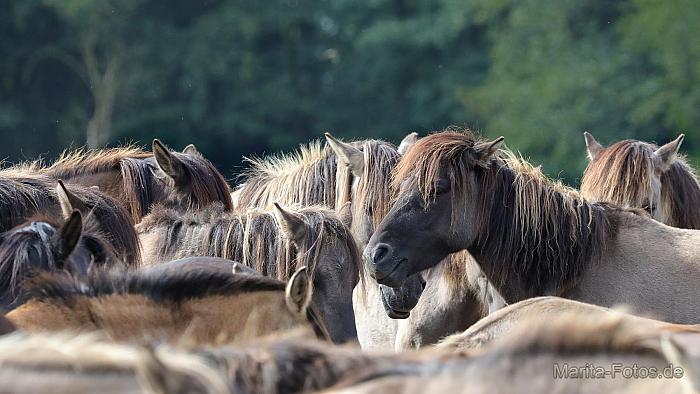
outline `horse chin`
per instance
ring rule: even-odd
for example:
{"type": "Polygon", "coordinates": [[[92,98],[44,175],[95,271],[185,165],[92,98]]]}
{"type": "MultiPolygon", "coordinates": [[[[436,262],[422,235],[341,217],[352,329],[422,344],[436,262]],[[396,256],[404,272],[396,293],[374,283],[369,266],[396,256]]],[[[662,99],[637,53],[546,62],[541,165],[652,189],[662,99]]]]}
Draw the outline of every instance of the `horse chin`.
{"type": "Polygon", "coordinates": [[[381,285],[380,288],[382,303],[388,316],[393,319],[405,319],[410,316],[410,312],[418,303],[425,287],[425,281],[419,272],[408,277],[400,288],[393,288],[381,285]]]}
{"type": "Polygon", "coordinates": [[[410,315],[410,311],[401,311],[393,309],[388,303],[385,298],[386,297],[381,296],[382,302],[382,304],[388,317],[392,319],[396,319],[398,320],[403,319],[407,319],[410,315]]]}

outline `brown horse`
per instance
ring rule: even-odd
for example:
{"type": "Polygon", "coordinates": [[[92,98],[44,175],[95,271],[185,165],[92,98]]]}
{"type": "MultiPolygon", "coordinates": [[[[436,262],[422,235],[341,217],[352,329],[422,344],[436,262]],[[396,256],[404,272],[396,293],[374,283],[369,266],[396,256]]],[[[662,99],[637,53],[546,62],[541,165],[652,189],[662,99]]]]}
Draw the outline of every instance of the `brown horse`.
{"type": "Polygon", "coordinates": [[[449,254],[466,249],[472,254],[490,281],[510,303],[540,295],[556,295],[604,306],[627,304],[638,311],[677,323],[699,322],[700,306],[695,301],[700,295],[700,260],[700,231],[678,229],[666,226],[639,214],[601,203],[589,203],[577,191],[547,179],[538,169],[506,152],[497,153],[503,138],[492,141],[478,141],[470,131],[437,133],[422,139],[403,157],[396,171],[395,185],[400,188],[398,199],[364,251],[372,260],[371,274],[381,283],[398,287],[410,275],[435,265],[449,254]],[[659,284],[652,288],[650,282],[659,284]]]}
{"type": "Polygon", "coordinates": [[[120,344],[100,338],[96,335],[58,333],[26,335],[18,333],[0,338],[0,385],[3,393],[59,393],[63,394],[84,393],[160,393],[211,393],[222,394],[230,392],[225,377],[215,368],[207,364],[206,360],[193,354],[161,345],[156,348],[129,344],[120,344]]]}
{"type": "Polygon", "coordinates": [[[272,211],[251,211],[244,213],[227,213],[221,206],[213,205],[204,210],[183,212],[161,208],[157,208],[137,226],[147,259],[150,263],[191,256],[215,256],[237,261],[265,275],[287,281],[297,267],[308,266],[313,279],[314,291],[313,305],[317,308],[334,341],[343,342],[356,337],[352,305],[352,290],[358,282],[363,267],[358,249],[347,227],[333,211],[324,208],[312,207],[297,209],[283,209],[276,205],[272,211]]]}
{"type": "Polygon", "coordinates": [[[33,220],[0,234],[0,309],[12,309],[24,299],[21,289],[26,279],[40,272],[53,271],[64,271],[76,276],[85,276],[90,268],[113,265],[118,263],[111,246],[95,228],[89,217],[84,224],[80,211],[74,211],[64,223],[58,224],[41,220],[33,220]]]}
{"type": "Polygon", "coordinates": [[[81,149],[63,153],[56,162],[47,167],[42,167],[40,162],[31,163],[29,167],[39,174],[56,179],[62,179],[68,183],[86,186],[97,186],[103,192],[118,200],[130,213],[135,224],[149,212],[152,206],[166,200],[172,205],[182,206],[186,208],[201,208],[212,202],[220,202],[228,210],[232,208],[228,186],[223,177],[212,164],[201,155],[193,145],[186,147],[182,153],[171,151],[156,138],[152,145],[152,153],[133,147],[92,150],[81,149]]]}
{"type": "MultiPolygon", "coordinates": [[[[410,133],[402,142],[399,149],[386,141],[368,140],[345,143],[326,133],[327,146],[323,148],[318,141],[302,147],[296,153],[253,160],[253,167],[235,193],[238,209],[264,207],[276,202],[287,204],[315,205],[320,204],[339,210],[349,198],[351,202],[351,232],[362,248],[391,205],[390,179],[401,153],[409,150],[417,141],[417,133],[410,133]]],[[[358,337],[363,348],[394,348],[401,349],[431,343],[450,333],[461,331],[482,316],[483,304],[478,292],[471,285],[479,274],[478,267],[466,253],[446,260],[445,266],[423,274],[427,279],[427,283],[417,274],[411,280],[412,285],[399,291],[400,306],[381,295],[394,292],[388,288],[380,289],[376,285],[365,286],[366,294],[356,289],[353,300],[358,337]],[[424,284],[427,296],[422,297],[420,290],[424,284]],[[470,278],[465,276],[465,272],[477,272],[470,278]],[[454,319],[457,313],[464,319],[454,319]],[[408,319],[400,321],[393,318],[408,319]]]]}
{"type": "Polygon", "coordinates": [[[641,141],[629,140],[620,141],[608,147],[603,147],[590,133],[584,133],[590,161],[584,173],[581,184],[581,195],[588,200],[608,202],[625,207],[641,208],[647,210],[653,218],[670,226],[691,229],[700,229],[700,185],[692,169],[678,152],[684,137],[682,134],[675,140],[661,147],[641,141]]]}
{"type": "Polygon", "coordinates": [[[94,188],[77,185],[67,185],[43,175],[39,175],[25,167],[13,167],[0,171],[0,231],[6,231],[25,222],[31,217],[42,216],[53,222],[60,222],[70,215],[74,208],[80,210],[84,217],[90,216],[97,226],[96,230],[101,231],[112,245],[117,256],[130,266],[138,266],[141,260],[138,239],[133,228],[133,223],[128,213],[116,200],[94,188]]]}
{"type": "Polygon", "coordinates": [[[311,298],[311,286],[305,266],[298,269],[287,284],[278,280],[258,275],[236,275],[216,269],[189,269],[175,260],[178,269],[166,269],[134,271],[95,271],[85,280],[77,280],[65,275],[38,275],[30,281],[26,289],[28,301],[5,316],[21,330],[31,332],[54,331],[105,331],[111,339],[123,341],[138,341],[150,338],[175,343],[198,344],[215,344],[246,340],[296,328],[304,328],[310,336],[326,338],[326,329],[320,324],[314,308],[307,308],[311,298]]]}

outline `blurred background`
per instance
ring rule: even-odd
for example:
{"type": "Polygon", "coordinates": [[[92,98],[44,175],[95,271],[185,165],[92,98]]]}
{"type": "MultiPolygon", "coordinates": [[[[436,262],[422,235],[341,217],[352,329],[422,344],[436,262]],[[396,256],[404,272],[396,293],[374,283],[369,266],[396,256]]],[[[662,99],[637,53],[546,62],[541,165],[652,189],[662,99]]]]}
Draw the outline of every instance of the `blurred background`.
{"type": "Polygon", "coordinates": [[[11,162],[43,156],[52,158],[68,147],[101,147],[133,142],[147,146],[156,136],[177,150],[192,142],[230,178],[242,169],[241,157],[291,149],[328,131],[345,138],[382,138],[397,142],[411,130],[424,134],[453,125],[470,127],[489,137],[504,135],[509,146],[543,167],[548,174],[576,185],[586,162],[582,131],[591,131],[604,145],[628,137],[662,143],[687,133],[682,148],[695,168],[700,167],[700,4],[695,0],[648,1],[450,0],[417,1],[401,0],[254,1],[192,0],[1,0],[0,15],[0,158],[11,162]]]}

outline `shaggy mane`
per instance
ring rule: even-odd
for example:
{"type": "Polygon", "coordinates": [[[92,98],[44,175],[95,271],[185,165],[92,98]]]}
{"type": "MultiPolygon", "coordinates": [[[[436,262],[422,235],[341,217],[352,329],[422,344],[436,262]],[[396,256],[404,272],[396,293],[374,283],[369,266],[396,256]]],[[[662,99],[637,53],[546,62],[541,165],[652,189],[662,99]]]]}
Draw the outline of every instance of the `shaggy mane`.
{"type": "Polygon", "coordinates": [[[436,133],[422,139],[403,157],[395,172],[394,187],[398,189],[403,182],[416,186],[428,205],[432,202],[438,179],[446,172],[452,187],[453,199],[453,218],[457,213],[458,202],[472,192],[467,189],[472,175],[480,189],[476,204],[477,216],[474,223],[477,239],[469,251],[480,262],[490,262],[489,278],[501,291],[509,277],[516,275],[517,285],[524,294],[503,294],[509,302],[522,297],[547,294],[567,288],[574,283],[588,264],[596,261],[616,234],[615,222],[609,213],[615,209],[605,205],[588,203],[575,189],[564,186],[561,182],[548,179],[542,172],[511,152],[504,150],[484,161],[473,148],[480,141],[468,130],[436,133]]]}
{"type": "Polygon", "coordinates": [[[129,158],[136,159],[145,159],[153,155],[144,151],[140,148],[132,145],[128,146],[104,149],[98,149],[90,150],[83,148],[70,151],[68,150],[63,151],[57,159],[52,164],[47,167],[43,167],[41,160],[30,163],[30,166],[38,169],[42,173],[57,179],[69,178],[79,175],[92,174],[108,170],[119,170],[121,165],[122,160],[129,158]]]}
{"type": "Polygon", "coordinates": [[[700,187],[697,177],[682,155],[677,155],[670,169],[660,176],[660,188],[652,182],[655,178],[654,153],[659,147],[645,142],[633,140],[623,140],[601,150],[589,163],[584,173],[581,184],[581,192],[587,199],[609,202],[620,206],[642,208],[653,214],[660,204],[668,215],[665,222],[668,225],[681,228],[700,229],[700,187]],[[660,201],[655,201],[654,196],[660,195],[660,201]]]}
{"type": "Polygon", "coordinates": [[[198,255],[220,257],[239,262],[256,270],[264,275],[287,281],[299,266],[307,266],[313,279],[320,251],[323,245],[332,242],[343,242],[350,255],[351,262],[361,275],[363,267],[358,249],[350,232],[331,209],[319,207],[306,207],[286,210],[304,220],[312,231],[308,231],[303,241],[299,242],[299,250],[291,243],[285,240],[273,214],[268,211],[250,211],[243,213],[226,213],[220,205],[213,204],[205,210],[182,212],[161,207],[154,210],[138,227],[140,233],[156,232],[161,233],[155,246],[159,257],[167,259],[198,255]]]}
{"type": "Polygon", "coordinates": [[[25,286],[28,300],[49,300],[56,299],[69,303],[80,297],[97,298],[112,295],[141,295],[159,303],[173,302],[178,303],[188,300],[220,295],[225,296],[261,291],[285,291],[285,282],[257,275],[239,275],[211,270],[163,271],[151,272],[147,271],[97,270],[85,280],[79,280],[63,274],[41,274],[29,280],[25,286]]]}
{"type": "Polygon", "coordinates": [[[302,145],[298,151],[287,154],[270,155],[264,158],[245,158],[253,166],[241,175],[243,183],[236,188],[238,208],[268,208],[275,202],[283,204],[322,205],[334,208],[342,192],[337,175],[338,167],[336,157],[329,147],[322,145],[320,141],[314,141],[306,145],[302,145]]]}

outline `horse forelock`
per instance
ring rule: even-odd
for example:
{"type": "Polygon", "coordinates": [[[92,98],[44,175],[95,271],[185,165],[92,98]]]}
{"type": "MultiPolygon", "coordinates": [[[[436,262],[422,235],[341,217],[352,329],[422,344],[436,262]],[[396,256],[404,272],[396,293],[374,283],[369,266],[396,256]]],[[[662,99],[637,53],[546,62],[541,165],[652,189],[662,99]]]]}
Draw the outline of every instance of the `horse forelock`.
{"type": "Polygon", "coordinates": [[[608,202],[625,207],[645,208],[650,212],[660,207],[666,215],[662,219],[666,224],[677,227],[695,229],[700,229],[700,207],[700,188],[697,177],[682,155],[677,155],[669,170],[662,173],[660,177],[656,176],[654,152],[660,147],[653,144],[634,140],[622,140],[602,150],[589,163],[584,173],[581,184],[581,193],[588,199],[608,202]],[[658,177],[661,185],[654,181],[658,177]]]}
{"type": "Polygon", "coordinates": [[[458,194],[463,188],[463,181],[471,168],[478,166],[487,166],[486,162],[479,159],[474,153],[472,148],[478,141],[477,137],[468,129],[458,130],[450,130],[432,134],[421,139],[407,152],[403,156],[396,167],[393,176],[392,188],[397,196],[402,184],[408,182],[416,186],[421,194],[425,202],[429,203],[434,196],[435,188],[441,176],[441,171],[447,170],[453,190],[458,194]]]}
{"type": "Polygon", "coordinates": [[[653,195],[658,195],[659,191],[654,189],[654,146],[643,142],[631,140],[624,140],[600,151],[589,163],[584,173],[581,184],[581,193],[586,198],[595,201],[603,201],[626,207],[647,207],[651,211],[658,202],[652,199],[653,195]]]}

